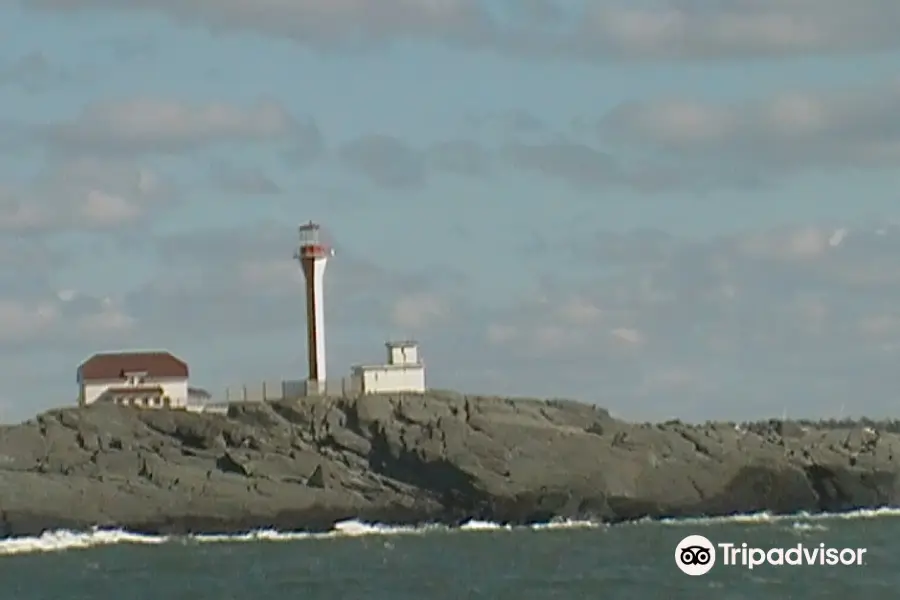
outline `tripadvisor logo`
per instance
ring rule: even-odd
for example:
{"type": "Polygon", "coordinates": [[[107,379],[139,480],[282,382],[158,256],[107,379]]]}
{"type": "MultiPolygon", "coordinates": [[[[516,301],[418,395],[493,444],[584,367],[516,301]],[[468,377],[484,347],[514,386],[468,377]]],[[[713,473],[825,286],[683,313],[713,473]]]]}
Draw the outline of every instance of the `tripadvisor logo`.
{"type": "Polygon", "coordinates": [[[746,543],[722,543],[714,544],[704,536],[690,535],[680,541],[675,550],[675,558],[676,566],[687,575],[698,576],[708,573],[716,564],[718,555],[722,566],[741,567],[751,569],[768,564],[774,566],[839,566],[859,566],[864,564],[863,559],[867,549],[863,548],[839,548],[829,547],[822,543],[811,546],[800,544],[786,548],[778,547],[765,549],[750,546],[746,543]]]}
{"type": "Polygon", "coordinates": [[[675,562],[679,569],[687,575],[697,576],[706,574],[716,564],[716,554],[714,545],[704,536],[696,535],[689,535],[680,541],[675,552],[675,562]]]}

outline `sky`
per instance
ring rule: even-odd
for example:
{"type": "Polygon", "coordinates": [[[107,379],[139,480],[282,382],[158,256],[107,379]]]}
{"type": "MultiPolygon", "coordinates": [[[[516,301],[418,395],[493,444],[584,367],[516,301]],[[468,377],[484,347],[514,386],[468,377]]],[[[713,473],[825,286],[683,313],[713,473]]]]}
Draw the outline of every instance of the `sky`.
{"type": "Polygon", "coordinates": [[[430,386],[478,394],[571,398],[599,404],[624,419],[685,420],[897,415],[900,397],[900,4],[893,0],[251,0],[0,0],[0,421],[15,422],[76,399],[76,366],[96,351],[165,348],[190,363],[191,382],[218,397],[234,383],[306,377],[303,277],[294,256],[299,223],[318,221],[336,250],[325,277],[329,377],[345,376],[352,364],[382,361],[386,339],[418,339],[430,386]]]}

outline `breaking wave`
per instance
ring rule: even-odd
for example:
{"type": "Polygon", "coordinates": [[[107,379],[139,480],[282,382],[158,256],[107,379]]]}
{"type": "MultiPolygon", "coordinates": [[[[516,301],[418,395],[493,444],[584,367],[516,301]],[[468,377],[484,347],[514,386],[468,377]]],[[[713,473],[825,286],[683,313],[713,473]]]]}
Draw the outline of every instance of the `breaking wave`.
{"type": "MultiPolygon", "coordinates": [[[[331,531],[318,533],[302,532],[281,532],[273,530],[260,530],[242,534],[206,534],[187,536],[141,535],[118,529],[98,529],[88,532],[76,532],[63,530],[48,532],[36,537],[22,537],[0,540],[0,556],[67,551],[122,544],[155,545],[170,543],[200,543],[285,542],[375,536],[421,535],[440,532],[495,532],[528,530],[535,531],[574,529],[599,529],[610,525],[592,521],[560,520],[526,526],[515,526],[472,520],[458,527],[440,525],[408,526],[393,526],[365,523],[355,519],[336,523],[331,531]]],[[[626,525],[633,526],[652,524],[670,526],[707,526],[731,524],[763,524],[784,523],[796,530],[825,530],[820,521],[900,517],[900,508],[881,508],[839,513],[775,515],[766,512],[722,517],[669,519],[644,519],[626,525]]]]}
{"type": "Polygon", "coordinates": [[[707,526],[725,524],[765,524],[789,522],[813,522],[824,521],[869,519],[891,517],[900,517],[900,508],[887,507],[872,509],[862,509],[839,513],[810,513],[802,512],[790,514],[773,514],[766,512],[734,515],[718,517],[665,519],[653,520],[643,520],[638,522],[651,522],[674,526],[707,526]]]}
{"type": "Polygon", "coordinates": [[[355,519],[336,523],[331,531],[318,533],[302,532],[283,532],[267,529],[240,534],[203,534],[184,536],[142,535],[119,529],[98,529],[88,532],[78,532],[63,530],[47,532],[37,537],[20,537],[0,540],[0,556],[65,551],[121,544],[154,545],[169,543],[229,543],[252,542],[286,542],[306,540],[318,540],[370,536],[420,535],[437,532],[458,532],[509,531],[515,529],[548,530],[601,528],[604,524],[588,521],[555,521],[533,525],[529,527],[516,527],[482,521],[472,520],[456,528],[442,525],[404,526],[394,526],[365,523],[355,519]]]}

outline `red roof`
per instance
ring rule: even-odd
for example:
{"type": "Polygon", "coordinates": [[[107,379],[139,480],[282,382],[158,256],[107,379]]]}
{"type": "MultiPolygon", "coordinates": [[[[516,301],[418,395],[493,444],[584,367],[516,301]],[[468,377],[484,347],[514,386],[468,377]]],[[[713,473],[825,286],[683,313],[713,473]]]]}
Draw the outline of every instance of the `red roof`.
{"type": "Polygon", "coordinates": [[[187,364],[170,353],[163,351],[148,351],[142,352],[99,353],[92,356],[78,367],[78,381],[123,379],[127,373],[145,373],[148,378],[187,378],[189,373],[187,364]]]}

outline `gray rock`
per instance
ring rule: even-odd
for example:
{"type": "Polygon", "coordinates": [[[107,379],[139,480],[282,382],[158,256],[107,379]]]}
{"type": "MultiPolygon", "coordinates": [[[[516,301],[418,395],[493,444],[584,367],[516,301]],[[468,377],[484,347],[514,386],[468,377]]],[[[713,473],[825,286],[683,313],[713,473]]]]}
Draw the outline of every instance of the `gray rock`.
{"type": "Polygon", "coordinates": [[[567,400],[540,401],[432,393],[231,405],[227,416],[101,406],[53,410],[18,426],[0,428],[0,536],[36,534],[49,529],[112,526],[153,533],[234,532],[262,528],[321,530],[349,517],[390,523],[457,522],[473,518],[512,523],[543,521],[558,517],[619,521],[646,517],[723,515],[744,512],[838,511],[897,504],[900,499],[900,435],[897,424],[805,423],[774,420],[753,424],[631,424],[613,418],[603,409],[567,400]]]}

